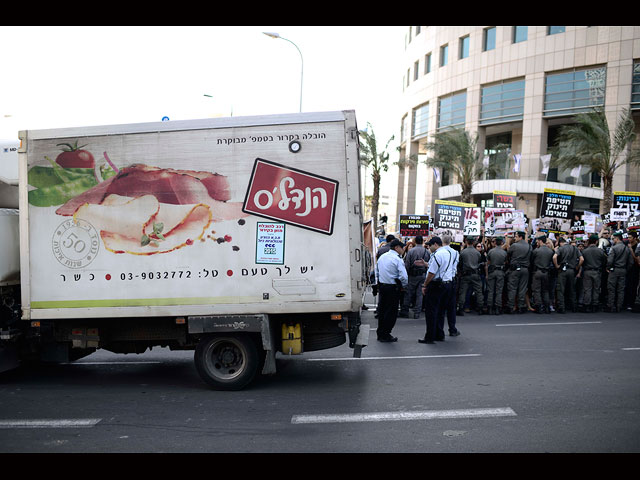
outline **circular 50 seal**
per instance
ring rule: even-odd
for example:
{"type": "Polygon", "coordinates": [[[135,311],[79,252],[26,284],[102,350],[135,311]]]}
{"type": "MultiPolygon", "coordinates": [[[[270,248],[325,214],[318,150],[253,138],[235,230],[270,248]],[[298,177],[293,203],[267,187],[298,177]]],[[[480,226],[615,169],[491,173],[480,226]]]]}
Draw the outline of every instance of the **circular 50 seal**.
{"type": "Polygon", "coordinates": [[[80,219],[76,221],[69,219],[60,224],[55,231],[53,235],[52,244],[53,253],[57,260],[63,265],[70,268],[83,268],[93,261],[98,254],[100,241],[99,235],[95,228],[87,221],[80,219]]]}

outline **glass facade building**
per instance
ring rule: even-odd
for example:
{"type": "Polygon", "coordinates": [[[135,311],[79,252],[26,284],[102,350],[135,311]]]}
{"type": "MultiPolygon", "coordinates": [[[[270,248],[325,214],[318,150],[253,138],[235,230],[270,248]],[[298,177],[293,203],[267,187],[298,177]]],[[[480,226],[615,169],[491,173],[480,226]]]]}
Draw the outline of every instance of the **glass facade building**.
{"type": "MultiPolygon", "coordinates": [[[[478,205],[491,206],[493,190],[517,191],[518,205],[530,219],[538,217],[543,188],[575,190],[578,208],[598,210],[602,194],[599,175],[585,167],[578,173],[551,168],[544,170],[542,158],[549,154],[562,125],[571,124],[576,114],[598,108],[605,110],[611,130],[624,109],[631,109],[636,120],[636,132],[640,136],[640,26],[424,26],[411,28],[415,35],[405,38],[405,50],[401,70],[403,90],[397,118],[402,135],[399,152],[400,158],[415,158],[419,162],[400,162],[396,200],[396,215],[430,213],[436,199],[460,200],[460,187],[457,177],[449,172],[441,172],[439,184],[431,169],[426,169],[425,160],[430,154],[425,146],[439,132],[454,128],[463,128],[477,137],[480,157],[494,167],[494,172],[475,181],[471,200],[478,205]],[[519,169],[515,166],[514,155],[520,155],[519,169]]],[[[617,191],[640,191],[640,170],[624,166],[615,173],[613,189],[617,191]]]]}

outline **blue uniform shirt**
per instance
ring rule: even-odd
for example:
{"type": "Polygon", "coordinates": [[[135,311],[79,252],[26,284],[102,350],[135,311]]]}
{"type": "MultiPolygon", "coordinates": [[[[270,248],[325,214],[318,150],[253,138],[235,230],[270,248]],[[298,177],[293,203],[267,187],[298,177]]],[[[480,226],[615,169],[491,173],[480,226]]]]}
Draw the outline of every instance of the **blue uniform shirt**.
{"type": "Polygon", "coordinates": [[[403,261],[395,250],[391,250],[381,255],[377,262],[376,266],[378,273],[378,283],[395,284],[395,279],[399,279],[405,288],[408,284],[408,275],[403,261]]]}
{"type": "Polygon", "coordinates": [[[437,249],[430,259],[428,273],[434,273],[434,280],[440,279],[446,282],[453,280],[456,275],[459,258],[459,253],[447,245],[437,249]]]}

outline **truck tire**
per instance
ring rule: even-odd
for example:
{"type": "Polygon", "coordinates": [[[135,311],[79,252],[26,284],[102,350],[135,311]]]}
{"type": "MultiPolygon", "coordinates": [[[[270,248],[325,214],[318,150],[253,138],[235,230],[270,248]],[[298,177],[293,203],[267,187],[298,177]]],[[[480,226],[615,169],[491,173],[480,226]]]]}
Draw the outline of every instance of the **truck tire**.
{"type": "Polygon", "coordinates": [[[304,334],[304,351],[308,352],[327,349],[334,348],[343,344],[346,342],[346,336],[345,332],[316,332],[304,334]]]}
{"type": "Polygon", "coordinates": [[[223,334],[203,337],[197,345],[194,356],[195,365],[198,372],[203,381],[216,390],[241,390],[253,380],[258,370],[260,357],[256,343],[247,335],[223,334]]]}

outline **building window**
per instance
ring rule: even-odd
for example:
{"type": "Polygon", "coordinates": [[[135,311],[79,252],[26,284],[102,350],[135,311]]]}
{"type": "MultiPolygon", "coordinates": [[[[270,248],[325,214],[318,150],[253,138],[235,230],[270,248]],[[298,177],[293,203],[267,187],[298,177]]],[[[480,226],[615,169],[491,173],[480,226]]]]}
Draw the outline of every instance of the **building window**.
{"type": "Polygon", "coordinates": [[[631,109],[636,110],[640,110],[640,61],[636,61],[633,65],[632,87],[631,100],[631,109]]]}
{"type": "Polygon", "coordinates": [[[401,122],[400,133],[400,143],[403,143],[406,139],[406,135],[408,131],[408,116],[404,115],[401,122]]]}
{"type": "Polygon", "coordinates": [[[418,80],[419,76],[419,60],[414,63],[414,81],[418,80]]]}
{"type": "Polygon", "coordinates": [[[483,51],[486,51],[495,49],[496,43],[496,27],[491,27],[483,30],[483,51]]]}
{"type": "Polygon", "coordinates": [[[442,67],[447,65],[448,59],[448,45],[444,45],[440,47],[440,66],[442,67]]]}
{"type": "Polygon", "coordinates": [[[528,30],[528,26],[514,26],[513,29],[513,43],[517,43],[522,42],[527,40],[528,30]]]}
{"type": "MultiPolygon", "coordinates": [[[[563,183],[573,185],[577,185],[595,188],[601,188],[601,177],[597,171],[591,171],[588,166],[583,166],[580,171],[580,176],[576,178],[571,175],[573,169],[560,169],[557,167],[550,168],[545,181],[563,183]]],[[[562,125],[548,126],[547,135],[547,151],[549,151],[556,145],[558,135],[562,125]]]]}
{"type": "Polygon", "coordinates": [[[469,55],[469,48],[470,38],[468,35],[459,39],[459,59],[467,58],[469,55]]]}
{"type": "Polygon", "coordinates": [[[481,125],[519,120],[523,120],[524,104],[524,98],[525,80],[514,81],[502,82],[497,84],[481,88],[481,98],[480,121],[481,125]]]}
{"type": "Polygon", "coordinates": [[[423,73],[427,74],[431,72],[431,53],[427,53],[425,57],[425,72],[423,73]]]}
{"type": "Polygon", "coordinates": [[[441,177],[441,181],[440,185],[442,186],[446,186],[451,184],[452,179],[451,178],[451,172],[448,170],[450,169],[442,168],[440,173],[441,177]]]}
{"type": "Polygon", "coordinates": [[[492,174],[485,174],[485,179],[505,179],[509,178],[509,156],[512,139],[511,132],[486,137],[485,144],[484,156],[489,156],[489,166],[492,167],[492,174]]]}
{"type": "Polygon", "coordinates": [[[565,26],[548,26],[547,29],[547,35],[551,35],[565,32],[565,26]]]}
{"type": "Polygon", "coordinates": [[[426,134],[428,131],[428,129],[429,103],[426,103],[412,110],[412,137],[414,137],[426,134]]]}
{"type": "Polygon", "coordinates": [[[464,126],[466,109],[466,91],[440,98],[438,101],[438,131],[444,130],[461,126],[464,126]]]}
{"type": "Polygon", "coordinates": [[[416,35],[420,34],[421,30],[421,26],[416,26],[415,28],[416,30],[415,35],[418,36],[416,35]]]}
{"type": "Polygon", "coordinates": [[[408,88],[410,81],[410,69],[407,70],[406,79],[406,85],[408,88]]]}
{"type": "Polygon", "coordinates": [[[591,69],[575,70],[554,74],[548,74],[545,79],[545,90],[544,117],[574,114],[589,111],[594,107],[600,107],[604,105],[606,78],[606,67],[597,67],[591,69]]]}

